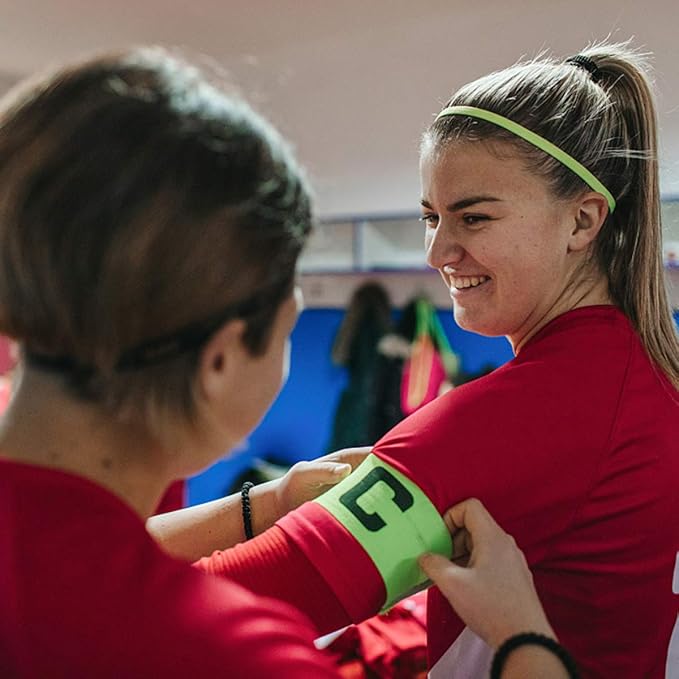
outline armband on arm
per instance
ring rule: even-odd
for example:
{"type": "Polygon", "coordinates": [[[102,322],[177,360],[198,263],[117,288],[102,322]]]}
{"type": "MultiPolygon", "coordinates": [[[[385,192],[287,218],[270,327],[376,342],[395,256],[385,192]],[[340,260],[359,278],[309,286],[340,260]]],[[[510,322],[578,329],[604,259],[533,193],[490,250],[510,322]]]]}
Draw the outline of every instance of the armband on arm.
{"type": "Polygon", "coordinates": [[[404,597],[427,586],[428,580],[417,564],[417,559],[423,552],[434,552],[450,558],[452,553],[451,536],[439,512],[426,495],[416,484],[393,467],[371,453],[350,476],[315,500],[329,512],[358,542],[374,564],[384,582],[386,594],[383,610],[388,609],[404,597]]]}

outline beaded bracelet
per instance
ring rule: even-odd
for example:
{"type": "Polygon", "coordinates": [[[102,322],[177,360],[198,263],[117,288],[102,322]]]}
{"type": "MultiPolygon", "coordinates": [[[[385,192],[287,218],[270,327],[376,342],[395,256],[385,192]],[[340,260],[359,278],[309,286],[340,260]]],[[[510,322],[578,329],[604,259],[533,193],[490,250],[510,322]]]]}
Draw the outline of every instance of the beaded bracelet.
{"type": "Polygon", "coordinates": [[[563,664],[571,679],[579,679],[579,673],[575,661],[565,648],[558,643],[555,639],[541,634],[533,633],[521,633],[513,636],[504,641],[495,653],[491,668],[490,679],[500,679],[502,671],[506,662],[508,656],[517,648],[524,645],[537,645],[547,649],[557,656],[563,664]]]}
{"type": "Polygon", "coordinates": [[[250,489],[255,485],[251,482],[244,482],[241,488],[241,495],[242,513],[245,538],[248,540],[254,537],[252,525],[252,517],[249,493],[250,489]]]}

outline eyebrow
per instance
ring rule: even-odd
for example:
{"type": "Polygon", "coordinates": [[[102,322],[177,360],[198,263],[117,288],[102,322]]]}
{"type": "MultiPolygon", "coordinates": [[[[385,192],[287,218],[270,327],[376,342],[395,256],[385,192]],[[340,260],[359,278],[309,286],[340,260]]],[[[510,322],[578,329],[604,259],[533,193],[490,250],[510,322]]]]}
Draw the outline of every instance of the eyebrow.
{"type": "MultiPolygon", "coordinates": [[[[471,206],[479,203],[488,202],[502,202],[501,199],[493,196],[485,195],[481,195],[477,196],[472,196],[453,203],[446,206],[446,210],[449,212],[454,212],[471,206]]],[[[433,208],[430,203],[424,199],[420,201],[422,206],[431,209],[433,208]]]]}

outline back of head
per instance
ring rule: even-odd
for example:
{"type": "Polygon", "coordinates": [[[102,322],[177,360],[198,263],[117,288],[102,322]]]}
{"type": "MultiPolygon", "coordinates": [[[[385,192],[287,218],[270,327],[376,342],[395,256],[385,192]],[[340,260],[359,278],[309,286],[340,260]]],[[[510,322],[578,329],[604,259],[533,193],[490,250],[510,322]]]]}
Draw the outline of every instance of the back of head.
{"type": "Polygon", "coordinates": [[[20,87],[0,104],[0,331],[20,341],[27,356],[40,356],[61,367],[74,393],[157,430],[168,416],[192,420],[195,406],[193,376],[200,348],[188,341],[169,343],[154,361],[153,351],[134,352],[156,337],[196,337],[228,308],[246,317],[245,343],[253,354],[264,352],[275,311],[292,289],[297,259],[311,225],[310,202],[305,183],[286,145],[268,124],[239,99],[223,94],[194,68],[159,49],[147,48],[97,58],[56,72],[20,87]]]}
{"type": "MultiPolygon", "coordinates": [[[[623,44],[598,44],[585,49],[574,59],[562,60],[546,57],[519,64],[469,83],[456,92],[446,106],[471,106],[499,114],[541,136],[578,161],[610,191],[617,204],[614,212],[608,216],[594,244],[591,262],[607,275],[610,295],[636,327],[649,353],[675,384],[679,387],[679,346],[667,298],[663,275],[657,151],[657,123],[646,58],[623,44]]],[[[565,165],[521,138],[490,122],[462,115],[438,118],[425,134],[424,143],[442,147],[450,143],[474,141],[489,142],[489,149],[512,147],[525,161],[527,168],[546,180],[556,199],[568,199],[590,190],[583,180],[565,165]]]]}

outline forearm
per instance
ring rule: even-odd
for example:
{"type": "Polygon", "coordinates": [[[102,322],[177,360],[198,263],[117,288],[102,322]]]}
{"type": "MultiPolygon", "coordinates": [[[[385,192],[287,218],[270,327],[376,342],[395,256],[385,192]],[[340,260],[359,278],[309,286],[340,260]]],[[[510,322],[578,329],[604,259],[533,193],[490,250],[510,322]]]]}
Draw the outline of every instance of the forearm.
{"type": "MultiPolygon", "coordinates": [[[[147,521],[146,526],[148,531],[166,552],[177,558],[189,561],[194,561],[217,550],[227,549],[245,540],[241,508],[241,494],[237,493],[214,501],[151,517],[147,521]]],[[[271,527],[280,516],[275,494],[276,480],[254,486],[250,491],[251,509],[253,531],[256,536],[271,527]]]]}

